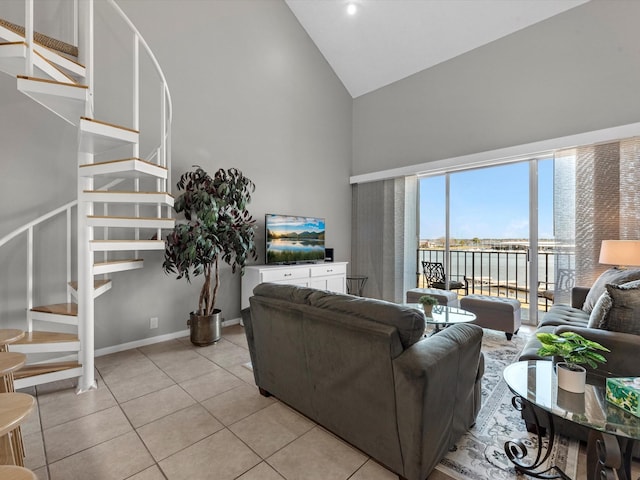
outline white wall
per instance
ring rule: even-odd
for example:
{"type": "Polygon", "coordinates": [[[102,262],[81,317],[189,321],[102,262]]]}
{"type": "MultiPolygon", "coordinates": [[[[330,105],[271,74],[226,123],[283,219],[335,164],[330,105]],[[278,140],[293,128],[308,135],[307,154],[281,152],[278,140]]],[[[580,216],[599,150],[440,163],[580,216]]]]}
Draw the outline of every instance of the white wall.
{"type": "MultiPolygon", "coordinates": [[[[155,52],[167,77],[174,103],[173,144],[173,180],[196,163],[213,172],[219,168],[237,167],[257,185],[250,210],[259,223],[260,264],[264,259],[264,214],[268,212],[326,217],[328,246],[334,247],[336,260],[350,260],[351,193],[349,183],[351,152],[351,98],[282,0],[172,0],[120,0],[120,4],[155,52]]],[[[75,197],[75,128],[64,124],[15,90],[15,79],[0,77],[0,142],[1,146],[0,237],[16,226],[75,197]]],[[[100,348],[185,329],[189,311],[196,307],[200,278],[191,285],[163,273],[161,252],[144,253],[145,270],[114,274],[114,288],[96,301],[96,348],[100,348]],[[156,331],[148,329],[150,316],[159,316],[160,326],[156,331]]],[[[97,118],[129,124],[131,115],[120,110],[129,100],[128,76],[116,59],[127,59],[128,37],[106,43],[100,36],[120,31],[98,1],[96,51],[107,55],[97,65],[97,118]],[[116,97],[99,97],[104,83],[122,84],[123,94],[116,97]]],[[[23,316],[24,297],[14,282],[25,268],[17,258],[20,245],[0,257],[5,272],[0,280],[0,325],[15,325],[23,316]]],[[[226,319],[240,317],[240,276],[224,268],[218,305],[226,319]]],[[[47,272],[37,282],[51,283],[47,272]]],[[[55,262],[43,254],[45,262],[55,262]]],[[[49,301],[64,301],[64,296],[49,301]]]]}
{"type": "Polygon", "coordinates": [[[354,100],[353,176],[428,162],[638,122],[640,118],[640,95],[636,92],[640,81],[640,31],[637,24],[640,17],[640,2],[621,0],[594,0],[559,15],[354,100]]]}

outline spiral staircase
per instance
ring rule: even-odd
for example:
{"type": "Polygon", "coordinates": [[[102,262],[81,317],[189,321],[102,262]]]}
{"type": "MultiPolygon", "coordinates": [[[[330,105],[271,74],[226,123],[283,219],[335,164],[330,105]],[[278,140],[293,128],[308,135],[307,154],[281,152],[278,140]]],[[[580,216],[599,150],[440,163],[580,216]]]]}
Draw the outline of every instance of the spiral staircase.
{"type": "MultiPolygon", "coordinates": [[[[78,392],[95,388],[94,367],[94,316],[95,299],[111,290],[113,274],[143,268],[144,262],[138,252],[165,249],[161,231],[175,225],[171,215],[173,200],[166,187],[170,182],[171,99],[163,73],[148,46],[135,27],[113,0],[100,3],[100,8],[110,8],[132,35],[134,66],[132,70],[133,93],[131,118],[133,125],[117,125],[100,120],[98,112],[94,112],[93,59],[94,0],[79,0],[74,16],[79,45],[69,44],[34,31],[34,0],[25,0],[25,27],[3,19],[0,5],[0,71],[15,77],[18,90],[43,107],[43,115],[50,115],[45,108],[78,129],[77,162],[70,161],[70,167],[77,170],[77,197],[0,239],[0,248],[9,248],[22,237],[27,243],[27,277],[25,337],[9,346],[9,350],[27,353],[27,365],[16,373],[15,387],[21,388],[67,378],[78,378],[78,392]],[[40,286],[34,276],[33,242],[41,224],[53,221],[66,222],[66,284],[59,287],[59,303],[34,306],[35,293],[40,286]],[[159,109],[160,115],[160,132],[154,132],[152,143],[157,145],[147,157],[140,158],[141,129],[140,122],[140,56],[155,67],[153,73],[162,91],[159,109]]],[[[107,95],[121,95],[118,91],[107,95]]]]}

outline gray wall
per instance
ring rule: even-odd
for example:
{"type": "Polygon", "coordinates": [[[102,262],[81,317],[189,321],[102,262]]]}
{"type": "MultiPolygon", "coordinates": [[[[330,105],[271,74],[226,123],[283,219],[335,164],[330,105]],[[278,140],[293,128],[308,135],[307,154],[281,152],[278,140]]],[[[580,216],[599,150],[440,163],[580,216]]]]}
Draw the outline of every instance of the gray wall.
{"type": "MultiPolygon", "coordinates": [[[[349,183],[351,152],[352,99],[282,0],[157,1],[153,0],[122,0],[118,2],[143,35],[158,58],[170,85],[174,106],[172,174],[175,180],[195,163],[212,172],[219,168],[237,167],[257,185],[250,211],[258,221],[259,264],[264,261],[264,214],[268,212],[326,217],[328,246],[334,247],[337,261],[350,261],[351,193],[349,183]]],[[[75,197],[76,129],[61,122],[15,90],[15,78],[0,76],[0,130],[2,187],[0,191],[0,235],[75,197]]],[[[191,285],[167,275],[161,270],[162,252],[145,253],[145,270],[114,274],[114,289],[96,300],[96,348],[100,348],[185,329],[188,312],[197,306],[197,296],[201,283],[199,278],[191,285]],[[150,316],[159,316],[159,329],[148,329],[150,316]]],[[[127,59],[129,40],[123,37],[105,44],[101,36],[121,31],[111,23],[111,16],[98,4],[96,51],[106,55],[96,64],[96,103],[99,119],[130,124],[130,114],[118,110],[129,101],[128,74],[115,58],[127,59]],[[123,94],[106,98],[101,92],[106,83],[122,84],[123,94]]],[[[23,284],[22,245],[18,242],[0,258],[5,273],[0,281],[0,325],[13,325],[24,317],[24,294],[16,284],[23,284]]],[[[240,276],[224,268],[218,305],[226,319],[239,318],[240,296],[240,276]]],[[[41,256],[46,265],[58,262],[60,247],[54,247],[55,255],[48,256],[46,243],[41,256]]],[[[57,296],[46,301],[64,301],[64,278],[57,296]]],[[[38,283],[52,283],[50,274],[42,274],[38,283]]],[[[38,292],[39,297],[56,296],[38,292]]],[[[149,96],[159,98],[155,89],[149,96]]]]}
{"type": "Polygon", "coordinates": [[[637,122],[640,118],[640,97],[636,88],[640,83],[640,31],[638,25],[640,2],[621,0],[593,0],[571,10],[354,100],[354,152],[352,174],[357,175],[432,161],[637,122]]]}

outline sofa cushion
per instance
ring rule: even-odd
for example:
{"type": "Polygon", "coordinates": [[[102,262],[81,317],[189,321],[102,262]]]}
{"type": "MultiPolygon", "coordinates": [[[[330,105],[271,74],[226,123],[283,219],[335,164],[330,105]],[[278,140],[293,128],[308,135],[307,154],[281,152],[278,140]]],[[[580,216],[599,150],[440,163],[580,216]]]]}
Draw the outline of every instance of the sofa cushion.
{"type": "Polygon", "coordinates": [[[606,290],[599,298],[590,314],[589,319],[587,326],[590,328],[604,328],[605,323],[610,310],[612,305],[611,297],[606,290]]]}
{"type": "Polygon", "coordinates": [[[605,322],[601,328],[611,331],[640,335],[640,279],[620,285],[613,285],[607,284],[606,289],[611,298],[611,307],[605,318],[605,322]]]}
{"type": "Polygon", "coordinates": [[[423,337],[425,328],[425,321],[424,314],[419,310],[406,306],[381,300],[338,294],[319,290],[315,290],[309,297],[309,305],[321,308],[326,308],[338,312],[353,315],[397,328],[402,345],[405,349],[412,345],[423,337]]]}
{"type": "Polygon", "coordinates": [[[292,285],[285,285],[273,283],[261,283],[255,287],[253,291],[254,295],[263,296],[287,301],[298,304],[309,304],[309,296],[317,290],[309,288],[292,285]]]}
{"type": "Polygon", "coordinates": [[[565,325],[586,326],[589,319],[589,314],[580,309],[571,307],[571,306],[563,304],[554,304],[549,311],[545,313],[543,318],[540,322],[539,326],[554,325],[552,326],[565,325]]]}
{"type": "Polygon", "coordinates": [[[582,309],[587,313],[591,313],[596,303],[600,297],[605,291],[605,285],[610,284],[617,285],[640,279],[640,269],[620,269],[615,267],[607,270],[601,274],[592,286],[588,294],[582,309]]]}

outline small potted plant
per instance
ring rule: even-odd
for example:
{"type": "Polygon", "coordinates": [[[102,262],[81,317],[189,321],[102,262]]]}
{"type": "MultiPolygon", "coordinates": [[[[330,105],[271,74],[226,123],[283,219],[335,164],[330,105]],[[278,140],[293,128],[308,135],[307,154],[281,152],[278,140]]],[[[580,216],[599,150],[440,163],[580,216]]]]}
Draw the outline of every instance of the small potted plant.
{"type": "Polygon", "coordinates": [[[189,283],[192,276],[204,275],[204,282],[200,291],[197,310],[191,312],[189,321],[191,342],[199,346],[206,346],[220,339],[222,313],[216,306],[216,298],[220,284],[219,271],[220,260],[230,265],[233,272],[242,271],[248,258],[257,258],[255,240],[255,221],[247,210],[255,185],[237,169],[219,169],[212,177],[199,166],[195,165],[194,170],[186,172],[180,178],[176,186],[183,192],[175,199],[174,211],[184,214],[184,220],[177,222],[173,231],[166,237],[165,258],[163,266],[166,273],[176,274],[178,279],[185,278],[189,283]]]}
{"type": "Polygon", "coordinates": [[[436,298],[432,296],[428,295],[422,295],[417,301],[422,305],[424,310],[425,316],[430,317],[432,316],[432,310],[433,306],[439,304],[436,298]]]}
{"type": "Polygon", "coordinates": [[[551,333],[537,333],[536,335],[542,344],[537,353],[541,356],[554,356],[561,357],[563,361],[556,364],[557,370],[558,386],[563,389],[575,393],[583,393],[585,389],[586,377],[586,369],[581,365],[585,364],[596,369],[599,363],[606,363],[606,358],[599,352],[609,352],[610,350],[596,342],[588,340],[574,332],[564,332],[559,335],[551,333]]]}

